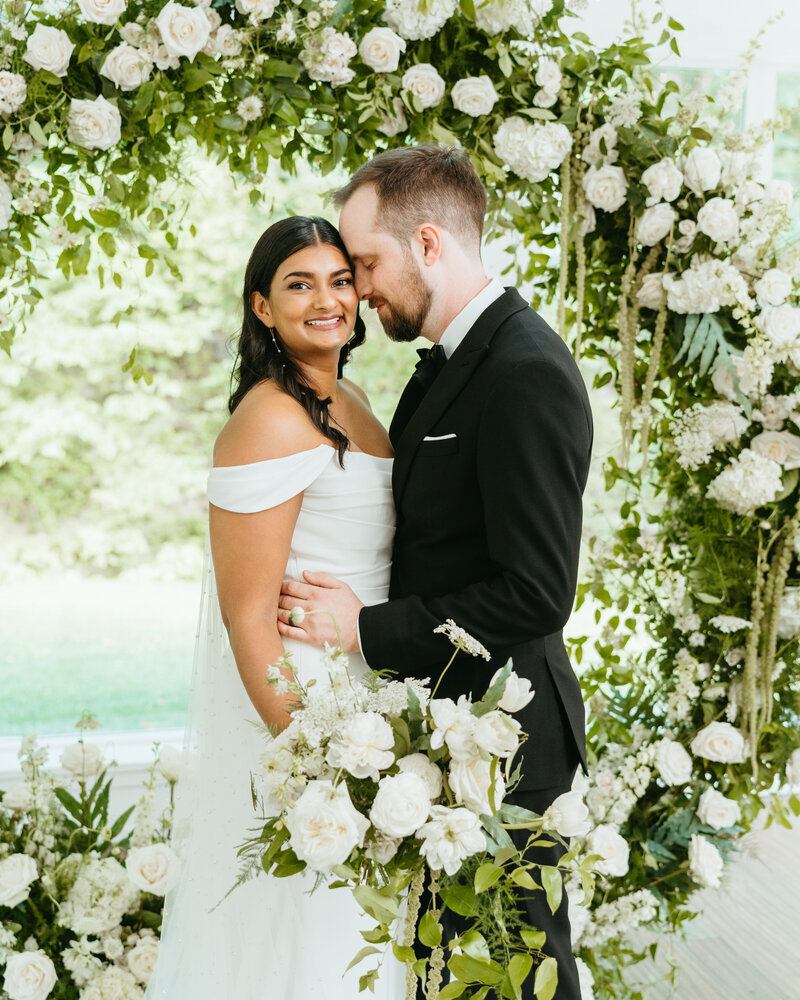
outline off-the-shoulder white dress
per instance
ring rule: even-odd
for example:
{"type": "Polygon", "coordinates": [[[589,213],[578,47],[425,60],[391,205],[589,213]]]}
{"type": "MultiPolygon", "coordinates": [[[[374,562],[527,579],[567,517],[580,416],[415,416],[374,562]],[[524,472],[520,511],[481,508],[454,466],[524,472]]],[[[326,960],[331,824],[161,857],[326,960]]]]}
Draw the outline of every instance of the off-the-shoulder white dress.
{"type": "MultiPolygon", "coordinates": [[[[312,875],[277,879],[262,874],[238,888],[210,913],[235,882],[238,871],[236,850],[254,824],[249,777],[264,747],[263,737],[251,723],[259,719],[241,683],[220,616],[211,560],[207,557],[186,737],[187,766],[178,784],[173,844],[183,866],[179,883],[167,896],[158,963],[145,995],[150,1000],[356,1000],[360,967],[343,975],[346,965],[365,944],[358,930],[367,926],[348,890],[321,887],[311,895],[312,875]]],[[[302,492],[303,496],[287,566],[287,578],[302,580],[302,570],[327,571],[349,584],[366,604],[387,599],[394,523],[390,460],[359,452],[347,452],[343,469],[332,446],[324,445],[285,458],[210,470],[207,498],[216,506],[244,514],[269,509],[302,492]]],[[[322,675],[319,651],[305,644],[285,641],[303,682],[322,675]]],[[[375,995],[381,1000],[396,1000],[403,995],[403,979],[394,960],[388,957],[375,995]]],[[[359,657],[351,657],[351,669],[357,674],[367,666],[359,657]]]]}

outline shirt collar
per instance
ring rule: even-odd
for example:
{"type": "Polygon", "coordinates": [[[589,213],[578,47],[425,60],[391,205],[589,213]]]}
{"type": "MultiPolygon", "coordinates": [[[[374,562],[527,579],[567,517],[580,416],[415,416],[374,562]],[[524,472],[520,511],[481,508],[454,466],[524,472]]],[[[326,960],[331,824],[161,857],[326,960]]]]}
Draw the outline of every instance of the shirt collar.
{"type": "Polygon", "coordinates": [[[487,286],[468,302],[447,327],[440,338],[439,343],[444,350],[445,356],[449,359],[480,316],[490,305],[504,293],[505,289],[497,279],[492,279],[487,286]]]}

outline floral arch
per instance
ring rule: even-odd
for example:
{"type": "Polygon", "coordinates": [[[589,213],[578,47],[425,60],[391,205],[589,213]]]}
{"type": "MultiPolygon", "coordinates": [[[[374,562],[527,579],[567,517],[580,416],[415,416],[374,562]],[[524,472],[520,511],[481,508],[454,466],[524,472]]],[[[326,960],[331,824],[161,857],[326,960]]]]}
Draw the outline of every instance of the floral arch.
{"type": "MultiPolygon", "coordinates": [[[[798,521],[800,314],[796,299],[800,254],[785,239],[792,193],[786,184],[759,179],[756,153],[778,122],[744,134],[728,128],[724,116],[741,98],[741,73],[714,104],[657,77],[640,31],[602,51],[567,26],[586,0],[299,0],[202,0],[197,5],[157,0],[6,0],[0,19],[0,344],[7,352],[39,297],[37,253],[58,251],[58,267],[68,277],[95,273],[120,285],[118,241],[147,230],[134,246],[149,268],[168,266],[177,240],[164,181],[180,172],[179,145],[191,139],[253,189],[275,160],[288,170],[300,159],[324,173],[340,166],[350,170],[381,147],[428,141],[462,144],[489,189],[492,226],[528,248],[517,277],[535,282],[536,299],[556,302],[559,329],[578,354],[598,361],[597,385],[613,381],[618,391],[624,453],[604,470],[621,503],[614,537],[591,539],[590,570],[578,596],[595,601],[596,636],[574,642],[590,710],[591,774],[585,796],[595,825],[585,848],[601,855],[603,878],[589,906],[575,910],[576,950],[592,973],[595,997],[634,997],[619,971],[632,957],[627,934],[637,926],[673,930],[691,913],[690,894],[700,886],[717,884],[739,838],[766,802],[785,821],[786,803],[765,795],[779,783],[799,783],[800,578],[798,521]]],[[[677,48],[678,23],[668,20],[659,43],[677,48]]],[[[131,357],[134,378],[147,375],[131,357]]]]}

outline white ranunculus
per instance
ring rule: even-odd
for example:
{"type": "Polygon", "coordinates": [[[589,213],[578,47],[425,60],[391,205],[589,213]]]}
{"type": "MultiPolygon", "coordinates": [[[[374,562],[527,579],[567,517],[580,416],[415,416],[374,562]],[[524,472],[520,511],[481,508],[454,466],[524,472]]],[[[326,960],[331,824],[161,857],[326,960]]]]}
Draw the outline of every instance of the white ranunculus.
{"type": "Polygon", "coordinates": [[[4,808],[14,812],[28,812],[34,805],[34,797],[29,786],[24,781],[10,785],[4,793],[2,799],[2,804],[4,808]]]}
{"type": "Polygon", "coordinates": [[[0,115],[7,116],[19,110],[25,102],[27,94],[27,89],[24,77],[19,74],[3,71],[0,74],[0,115]]]}
{"type": "Polygon", "coordinates": [[[724,862],[717,848],[707,838],[695,833],[691,838],[688,851],[689,861],[689,875],[702,886],[716,888],[720,886],[724,862]]]}
{"type": "Polygon", "coordinates": [[[595,869],[603,875],[621,877],[627,873],[629,866],[629,843],[611,826],[602,823],[589,833],[587,840],[587,847],[590,854],[600,855],[601,860],[596,862],[595,869]]]}
{"type": "Polygon", "coordinates": [[[782,469],[779,464],[749,448],[744,448],[735,459],[712,480],[706,491],[706,495],[727,509],[743,515],[750,514],[760,507],[773,502],[782,487],[782,469]]]}
{"type": "Polygon", "coordinates": [[[406,130],[408,126],[408,122],[405,113],[405,109],[402,101],[399,97],[395,97],[392,102],[393,114],[384,114],[382,123],[378,128],[379,132],[388,137],[392,137],[406,130]]]}
{"type": "Polygon", "coordinates": [[[380,772],[394,764],[394,733],[388,722],[378,712],[361,712],[349,719],[330,743],[327,755],[328,763],[337,768],[343,767],[356,778],[370,778],[377,782],[380,772]]]}
{"type": "Polygon", "coordinates": [[[449,699],[433,699],[429,706],[435,729],[431,735],[431,749],[437,749],[445,743],[453,760],[469,760],[478,754],[475,736],[476,717],[472,715],[466,700],[463,695],[458,704],[449,699]]]}
{"type": "Polygon", "coordinates": [[[126,43],[122,43],[110,51],[104,62],[100,73],[112,81],[116,87],[123,91],[130,91],[139,86],[149,78],[152,68],[152,64],[141,53],[138,49],[126,43]]]}
{"type": "MultiPolygon", "coordinates": [[[[497,707],[504,711],[514,713],[527,706],[536,694],[531,688],[531,681],[527,678],[520,677],[516,672],[512,671],[507,679],[503,693],[497,707]]],[[[503,668],[499,668],[493,676],[490,682],[490,687],[495,683],[503,668]]]]}
{"type": "Polygon", "coordinates": [[[27,48],[22,58],[36,70],[46,70],[60,77],[66,75],[74,46],[66,32],[57,28],[37,23],[27,42],[27,48]]]}
{"type": "Polygon", "coordinates": [[[683,175],[674,162],[670,157],[666,157],[646,169],[642,175],[642,182],[647,188],[651,196],[647,204],[654,204],[662,199],[668,202],[674,201],[680,193],[683,181],[683,175]]]}
{"type": "Polygon", "coordinates": [[[788,431],[763,431],[754,437],[750,443],[750,448],[760,454],[777,462],[786,469],[800,468],[800,437],[788,431]]]}
{"type": "Polygon", "coordinates": [[[177,883],[180,873],[180,863],[178,858],[166,843],[156,843],[147,846],[131,848],[128,853],[125,864],[128,875],[133,885],[146,892],[162,897],[177,883]]]}
{"type": "Polygon", "coordinates": [[[102,770],[104,764],[102,752],[96,745],[77,742],[65,748],[60,757],[61,764],[75,779],[84,780],[97,774],[102,770]]]}
{"type": "Polygon", "coordinates": [[[467,857],[486,850],[486,839],[478,816],[468,809],[460,807],[432,806],[431,817],[417,832],[422,841],[420,852],[426,859],[430,868],[437,871],[443,868],[448,875],[454,875],[467,857]]]}
{"type": "Polygon", "coordinates": [[[800,309],[787,303],[777,306],[768,306],[764,308],[757,318],[756,324],[760,331],[777,347],[782,349],[794,347],[800,333],[800,309]]]}
{"type": "Polygon", "coordinates": [[[328,780],[319,779],[309,782],[297,802],[287,813],[286,824],[290,832],[290,845],[299,859],[305,861],[312,870],[326,874],[335,866],[345,862],[355,847],[360,846],[370,825],[368,820],[353,806],[346,784],[342,782],[336,787],[328,780]]]}
{"type": "Polygon", "coordinates": [[[143,984],[148,983],[155,968],[159,949],[159,939],[155,936],[141,937],[131,950],[126,953],[127,967],[136,980],[143,984]]]}
{"type": "Polygon", "coordinates": [[[651,273],[645,276],[637,293],[637,303],[642,307],[657,311],[661,307],[663,294],[663,273],[660,272],[656,273],[651,273]]]}
{"type": "Polygon", "coordinates": [[[645,246],[653,246],[668,235],[678,215],[670,204],[662,202],[645,209],[637,224],[635,233],[636,239],[645,246]]]}
{"type": "Polygon", "coordinates": [[[490,113],[498,99],[498,95],[490,78],[484,74],[478,77],[468,77],[460,80],[452,87],[451,98],[455,109],[474,117],[478,117],[490,113]]]}
{"type": "Polygon", "coordinates": [[[730,199],[715,197],[706,202],[700,209],[697,215],[697,222],[699,230],[716,242],[729,242],[735,239],[739,233],[739,219],[734,202],[730,199]]]}
{"type": "Polygon", "coordinates": [[[186,7],[171,0],[161,10],[156,21],[164,45],[169,55],[177,58],[186,56],[191,62],[205,45],[211,32],[211,26],[204,10],[200,7],[186,7]]]}
{"type": "Polygon", "coordinates": [[[370,30],[362,39],[358,50],[364,63],[369,67],[377,72],[393,72],[397,70],[401,53],[406,50],[406,41],[389,27],[377,27],[370,30]]]}
{"type": "Polygon", "coordinates": [[[184,756],[183,752],[172,746],[164,746],[160,748],[157,765],[160,772],[167,781],[174,782],[178,781],[184,768],[184,756]]]}
{"type": "Polygon", "coordinates": [[[559,65],[554,59],[543,58],[538,63],[534,79],[537,86],[553,94],[557,94],[561,87],[562,83],[562,73],[559,65]]]}
{"type": "Polygon", "coordinates": [[[408,772],[402,772],[396,775],[383,777],[380,781],[369,815],[374,826],[385,835],[394,838],[408,837],[426,821],[430,813],[431,803],[427,782],[419,775],[408,772]]]}
{"type": "Polygon", "coordinates": [[[478,747],[492,755],[507,757],[513,754],[519,745],[521,727],[519,723],[504,712],[496,709],[488,712],[476,720],[474,732],[474,737],[478,747]]]}
{"type": "Polygon", "coordinates": [[[3,983],[6,993],[11,1000],[45,1000],[57,982],[57,976],[53,962],[42,950],[17,952],[10,956],[7,963],[3,983]]]}
{"type": "Polygon", "coordinates": [[[17,853],[9,856],[0,861],[0,906],[13,907],[28,898],[30,885],[38,878],[38,871],[36,861],[28,855],[17,853]]]}
{"type": "MultiPolygon", "coordinates": [[[[493,814],[489,794],[492,785],[491,776],[491,763],[478,757],[468,761],[451,761],[449,773],[449,783],[458,803],[467,807],[477,814],[493,814]]],[[[505,783],[500,766],[495,765],[494,800],[495,812],[500,806],[505,793],[505,783]]]]}
{"type": "Polygon", "coordinates": [[[791,276],[777,268],[769,268],[755,284],[754,289],[759,305],[763,308],[770,306],[780,306],[788,297],[792,291],[793,284],[791,276]]]}
{"type": "Polygon", "coordinates": [[[738,802],[728,798],[713,788],[707,788],[700,797],[697,810],[697,814],[702,823],[717,830],[732,827],[739,821],[741,812],[738,802]]]}
{"type": "Polygon", "coordinates": [[[423,109],[437,106],[445,95],[445,83],[443,79],[432,65],[427,63],[420,63],[411,67],[404,73],[401,84],[403,90],[415,96],[423,109]]]}
{"type": "Polygon", "coordinates": [[[716,188],[719,184],[722,166],[720,158],[711,148],[695,146],[685,159],[683,165],[684,177],[688,186],[697,194],[716,188]]]}
{"type": "Polygon", "coordinates": [[[698,732],[692,741],[690,748],[694,755],[708,760],[725,763],[742,763],[745,758],[745,744],[741,731],[727,722],[714,721],[698,732]]]}
{"type": "Polygon", "coordinates": [[[115,25],[127,6],[127,0],[78,0],[78,6],[85,20],[92,23],[107,25],[115,25]]]}
{"type": "Polygon", "coordinates": [[[589,813],[580,792],[575,789],[558,796],[544,812],[542,829],[554,831],[564,838],[585,836],[589,832],[590,826],[589,813]]]}
{"type": "Polygon", "coordinates": [[[793,787],[800,786],[800,748],[796,748],[791,754],[786,766],[786,778],[788,783],[793,787]]]}
{"type": "Polygon", "coordinates": [[[622,168],[608,164],[598,168],[593,166],[586,171],[583,178],[584,193],[588,201],[595,207],[608,212],[616,211],[625,203],[628,183],[622,168]]]}
{"type": "Polygon", "coordinates": [[[655,767],[663,781],[668,785],[684,785],[691,779],[692,769],[692,760],[682,744],[666,737],[661,740],[657,746],[655,761],[655,767]]]}
{"type": "Polygon", "coordinates": [[[443,785],[442,773],[439,767],[435,764],[424,754],[419,752],[410,754],[398,759],[397,764],[401,772],[405,772],[415,774],[425,781],[431,801],[435,801],[441,793],[443,785]]]}

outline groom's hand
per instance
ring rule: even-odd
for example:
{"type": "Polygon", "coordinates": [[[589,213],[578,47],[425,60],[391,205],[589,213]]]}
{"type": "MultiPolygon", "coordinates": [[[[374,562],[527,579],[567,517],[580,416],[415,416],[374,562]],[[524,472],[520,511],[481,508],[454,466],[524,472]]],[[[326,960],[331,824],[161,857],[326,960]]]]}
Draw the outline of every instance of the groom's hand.
{"type": "Polygon", "coordinates": [[[306,583],[283,581],[279,603],[278,618],[278,629],[282,636],[305,642],[321,648],[325,642],[338,647],[341,638],[342,647],[346,653],[359,653],[357,626],[358,616],[363,604],[349,586],[330,574],[303,572],[306,583]],[[305,613],[301,621],[290,622],[290,612],[297,607],[305,613]]]}

